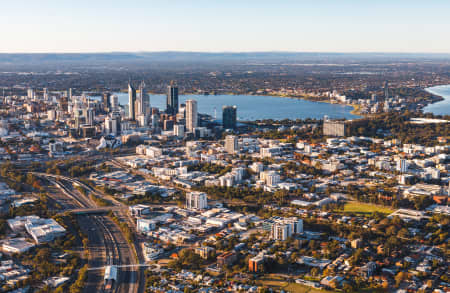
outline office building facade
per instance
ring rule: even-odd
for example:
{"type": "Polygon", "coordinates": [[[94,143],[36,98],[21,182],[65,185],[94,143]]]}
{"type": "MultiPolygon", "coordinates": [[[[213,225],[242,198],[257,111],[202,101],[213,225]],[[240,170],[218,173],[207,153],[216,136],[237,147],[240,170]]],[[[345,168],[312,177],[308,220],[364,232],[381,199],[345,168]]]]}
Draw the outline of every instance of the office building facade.
{"type": "Polygon", "coordinates": [[[224,146],[227,153],[232,154],[238,152],[238,140],[237,136],[231,135],[227,135],[225,139],[225,146],[224,146]]]}
{"type": "Polygon", "coordinates": [[[134,87],[133,87],[130,82],[128,85],[129,104],[128,105],[129,109],[129,114],[128,116],[130,120],[135,120],[136,118],[135,103],[136,105],[136,91],[134,87]]]}
{"type": "Polygon", "coordinates": [[[189,132],[193,132],[194,130],[198,125],[198,124],[197,101],[195,100],[187,100],[186,103],[186,127],[189,132]]]}
{"type": "Polygon", "coordinates": [[[223,128],[226,129],[233,129],[236,127],[237,115],[237,107],[235,106],[223,106],[222,111],[222,118],[223,128]]]}
{"type": "Polygon", "coordinates": [[[178,98],[178,88],[173,81],[172,81],[168,88],[167,98],[166,105],[166,112],[171,115],[176,115],[178,112],[179,103],[178,98]]]}

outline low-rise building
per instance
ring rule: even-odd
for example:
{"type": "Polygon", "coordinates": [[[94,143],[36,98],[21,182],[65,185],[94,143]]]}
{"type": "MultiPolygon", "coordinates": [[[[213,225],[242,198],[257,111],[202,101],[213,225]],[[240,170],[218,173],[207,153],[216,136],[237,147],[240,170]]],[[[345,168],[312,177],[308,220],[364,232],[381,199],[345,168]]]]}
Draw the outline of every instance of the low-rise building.
{"type": "Polygon", "coordinates": [[[146,233],[146,232],[154,230],[156,227],[156,223],[154,220],[150,219],[146,219],[138,218],[137,221],[137,231],[141,233],[146,233]]]}
{"type": "Polygon", "coordinates": [[[49,242],[58,237],[65,235],[66,231],[65,228],[60,225],[53,219],[38,219],[29,221],[25,224],[25,228],[27,231],[33,238],[37,243],[49,242]]]}
{"type": "Polygon", "coordinates": [[[263,254],[262,255],[261,253],[256,256],[249,259],[249,271],[255,273],[260,272],[264,270],[264,262],[265,258],[263,254]]]}
{"type": "Polygon", "coordinates": [[[207,246],[202,246],[200,247],[196,247],[194,251],[195,251],[195,253],[199,255],[201,258],[206,259],[207,259],[212,256],[212,255],[215,251],[215,249],[211,247],[207,246]]]}
{"type": "Polygon", "coordinates": [[[25,240],[25,238],[11,238],[13,239],[8,239],[3,241],[2,246],[2,251],[6,253],[10,253],[12,254],[17,253],[19,254],[27,251],[35,246],[36,245],[25,240]]]}
{"type": "Polygon", "coordinates": [[[206,209],[207,207],[207,197],[206,193],[200,192],[191,192],[186,194],[186,208],[189,209],[206,209]]]}
{"type": "Polygon", "coordinates": [[[217,257],[217,266],[220,267],[232,265],[237,259],[237,256],[235,252],[233,252],[229,251],[231,252],[226,252],[222,254],[217,257]]]}

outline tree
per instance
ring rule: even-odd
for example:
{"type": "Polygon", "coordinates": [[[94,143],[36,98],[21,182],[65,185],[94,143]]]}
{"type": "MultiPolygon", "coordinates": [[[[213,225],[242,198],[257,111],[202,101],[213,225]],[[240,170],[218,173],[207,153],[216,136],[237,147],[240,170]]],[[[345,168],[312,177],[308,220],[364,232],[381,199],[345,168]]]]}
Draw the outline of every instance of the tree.
{"type": "Polygon", "coordinates": [[[392,225],[390,226],[386,229],[386,235],[395,235],[397,231],[397,230],[396,226],[392,225]]]}
{"type": "Polygon", "coordinates": [[[348,293],[355,292],[355,288],[354,287],[351,283],[347,282],[346,281],[343,285],[342,289],[344,290],[342,291],[348,293]]]}
{"type": "Polygon", "coordinates": [[[401,271],[395,276],[396,286],[399,286],[402,282],[404,280],[407,278],[407,273],[401,271]]]}
{"type": "Polygon", "coordinates": [[[319,269],[317,267],[313,267],[310,271],[310,274],[315,277],[319,275],[319,269]]]}
{"type": "Polygon", "coordinates": [[[406,238],[409,237],[409,233],[408,229],[404,228],[400,229],[398,233],[398,237],[402,238],[406,238]]]}
{"type": "Polygon", "coordinates": [[[353,256],[352,260],[352,264],[360,264],[363,259],[363,256],[364,250],[360,248],[358,249],[357,249],[353,256]]]}

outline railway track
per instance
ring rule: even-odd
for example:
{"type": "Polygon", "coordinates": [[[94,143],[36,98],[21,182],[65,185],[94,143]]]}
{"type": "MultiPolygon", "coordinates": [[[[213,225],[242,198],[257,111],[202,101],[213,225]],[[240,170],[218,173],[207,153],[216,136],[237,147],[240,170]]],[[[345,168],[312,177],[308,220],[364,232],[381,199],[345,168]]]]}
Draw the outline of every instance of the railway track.
{"type": "MultiPolygon", "coordinates": [[[[103,242],[105,247],[106,265],[108,266],[121,265],[120,256],[120,249],[114,244],[117,243],[112,233],[108,229],[104,223],[104,219],[100,219],[103,217],[93,216],[94,220],[99,228],[100,227],[104,231],[103,236],[103,242]]],[[[106,289],[105,283],[102,287],[102,291],[106,293],[115,292],[119,292],[119,283],[115,282],[114,286],[110,289],[106,289]]]]}
{"type": "MultiPolygon", "coordinates": [[[[103,266],[114,265],[127,265],[132,257],[132,254],[125,256],[121,250],[121,243],[124,242],[124,237],[120,241],[116,235],[121,233],[120,229],[106,216],[94,216],[86,216],[86,220],[92,225],[90,229],[96,229],[103,245],[105,252],[105,258],[103,266]]],[[[83,208],[92,208],[97,206],[94,202],[87,197],[81,194],[76,194],[70,187],[66,185],[67,183],[80,185],[84,188],[96,194],[96,191],[86,185],[57,176],[39,173],[35,175],[43,177],[55,186],[61,190],[64,195],[72,200],[74,205],[83,208]]],[[[127,270],[123,270],[118,275],[117,279],[111,289],[106,290],[104,282],[96,287],[101,287],[102,292],[108,293],[117,292],[133,292],[137,291],[132,281],[132,271],[127,270]]],[[[92,289],[85,288],[85,292],[91,292],[92,289]]],[[[128,246],[124,249],[127,250],[128,246]]],[[[73,208],[72,206],[68,208],[73,208]]]]}

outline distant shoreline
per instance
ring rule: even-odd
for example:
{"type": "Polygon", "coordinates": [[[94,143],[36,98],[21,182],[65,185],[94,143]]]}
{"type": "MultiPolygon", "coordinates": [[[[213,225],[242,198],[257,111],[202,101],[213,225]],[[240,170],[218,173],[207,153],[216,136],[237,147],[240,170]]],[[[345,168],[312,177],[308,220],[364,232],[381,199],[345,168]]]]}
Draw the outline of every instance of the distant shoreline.
{"type": "MultiPolygon", "coordinates": [[[[260,94],[253,93],[249,94],[233,93],[218,93],[215,95],[205,95],[201,93],[192,93],[184,92],[180,97],[180,103],[188,99],[199,99],[202,105],[204,104],[202,113],[207,113],[211,115],[217,109],[219,116],[223,105],[242,105],[243,116],[238,119],[251,120],[257,120],[261,117],[276,119],[284,119],[283,116],[288,119],[299,118],[303,119],[310,118],[323,118],[324,115],[337,118],[355,119],[362,118],[360,115],[354,114],[355,107],[351,105],[347,105],[333,102],[328,99],[326,101],[322,96],[320,99],[301,97],[297,96],[260,94]],[[253,101],[260,101],[266,108],[257,108],[260,110],[254,110],[253,101]],[[278,98],[285,98],[283,101],[278,98]],[[276,108],[278,104],[281,108],[276,108]]],[[[155,102],[154,106],[165,109],[165,95],[160,93],[155,94],[149,91],[150,96],[155,102]]],[[[128,104],[128,100],[127,91],[114,92],[120,96],[119,101],[122,106],[128,104]]],[[[258,103],[254,105],[262,105],[258,103]]]]}
{"type": "MultiPolygon", "coordinates": [[[[322,103],[333,104],[344,106],[352,107],[353,108],[349,113],[353,115],[364,117],[365,115],[360,113],[360,106],[358,105],[341,103],[327,99],[316,99],[312,97],[308,96],[281,95],[277,95],[260,93],[257,94],[253,93],[236,93],[230,92],[228,93],[220,93],[220,95],[227,95],[234,96],[239,95],[256,96],[260,96],[278,98],[284,98],[304,100],[306,101],[322,103]]],[[[184,93],[181,95],[204,96],[200,93],[184,93]]],[[[156,95],[164,95],[164,93],[158,93],[148,92],[149,94],[156,95]]],[[[122,93],[127,93],[127,90],[121,90],[122,93]]],[[[215,94],[203,95],[206,96],[215,96],[215,94]]]]}
{"type": "MultiPolygon", "coordinates": [[[[310,96],[305,96],[283,95],[261,94],[251,94],[249,93],[244,95],[253,96],[265,96],[277,98],[283,98],[298,99],[313,102],[324,103],[340,105],[341,106],[346,106],[351,107],[354,109],[349,112],[350,114],[362,117],[366,116],[365,114],[361,114],[360,111],[360,106],[358,105],[341,103],[336,101],[332,101],[328,99],[316,99],[310,96]]],[[[239,95],[241,94],[229,93],[225,93],[225,95],[239,95]]],[[[200,95],[198,94],[185,94],[188,95],[200,95]]]]}
{"type": "MultiPolygon", "coordinates": [[[[438,87],[446,87],[450,88],[450,84],[442,84],[438,85],[435,85],[430,87],[424,88],[424,90],[431,94],[441,98],[441,100],[436,101],[427,105],[427,106],[422,109],[423,112],[425,112],[425,108],[429,107],[430,106],[438,104],[442,102],[449,101],[449,105],[450,103],[450,95],[446,96],[446,95],[439,94],[431,90],[430,89],[438,87]]],[[[436,114],[429,110],[428,109],[429,113],[433,113],[435,115],[450,115],[450,109],[448,113],[444,114],[436,114]]],[[[446,107],[445,103],[443,106],[446,107]]]]}
{"type": "MultiPolygon", "coordinates": [[[[315,98],[307,95],[301,95],[303,96],[280,94],[278,95],[262,93],[238,93],[228,92],[226,93],[220,93],[220,95],[227,95],[234,96],[239,95],[256,96],[260,96],[278,98],[284,98],[304,100],[306,101],[323,103],[334,104],[342,106],[346,106],[354,108],[348,113],[350,114],[361,117],[361,118],[366,117],[371,115],[362,113],[361,112],[361,106],[357,104],[351,104],[343,103],[336,101],[328,99],[315,98]]],[[[439,84],[437,85],[433,85],[422,89],[427,92],[431,94],[441,98],[441,99],[428,104],[422,109],[423,113],[424,108],[429,106],[441,102],[447,99],[440,95],[430,91],[428,89],[435,87],[444,86],[450,86],[450,84],[439,84]]],[[[182,95],[202,96],[205,94],[199,93],[191,93],[187,92],[182,95]]],[[[164,93],[160,93],[148,92],[149,94],[154,95],[164,95],[164,93]]],[[[127,90],[121,90],[122,93],[127,93],[127,90]]],[[[214,96],[217,94],[209,94],[209,96],[214,96]]]]}

